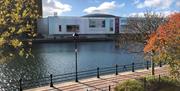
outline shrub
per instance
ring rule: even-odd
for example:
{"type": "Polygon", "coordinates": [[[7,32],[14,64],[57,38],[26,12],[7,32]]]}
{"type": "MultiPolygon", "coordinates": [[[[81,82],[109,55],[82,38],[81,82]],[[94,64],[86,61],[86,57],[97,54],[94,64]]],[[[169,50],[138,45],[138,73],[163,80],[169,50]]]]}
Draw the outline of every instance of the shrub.
{"type": "Polygon", "coordinates": [[[140,78],[137,80],[128,80],[123,82],[119,84],[115,87],[115,91],[180,91],[179,88],[180,90],[180,81],[176,79],[169,77],[164,76],[159,78],[160,77],[151,76],[146,77],[144,78],[145,77],[140,78]]]}
{"type": "Polygon", "coordinates": [[[174,86],[178,86],[179,85],[180,87],[180,83],[177,79],[171,78],[166,76],[160,77],[160,80],[159,77],[149,76],[151,77],[146,77],[147,84],[149,85],[153,85],[158,84],[164,86],[162,85],[174,86]]]}
{"type": "MultiPolygon", "coordinates": [[[[168,88],[173,88],[173,90],[172,91],[180,91],[175,89],[180,88],[180,82],[176,79],[171,78],[169,77],[165,77],[167,76],[160,77],[160,80],[159,77],[151,76],[148,77],[146,77],[146,84],[145,82],[146,86],[146,91],[170,91],[172,90],[168,90],[168,88]]],[[[144,83],[144,78],[140,78],[141,83],[144,83]]]]}
{"type": "Polygon", "coordinates": [[[140,81],[136,80],[126,80],[128,81],[123,81],[125,82],[121,83],[115,87],[115,91],[144,91],[143,85],[140,81]]]}

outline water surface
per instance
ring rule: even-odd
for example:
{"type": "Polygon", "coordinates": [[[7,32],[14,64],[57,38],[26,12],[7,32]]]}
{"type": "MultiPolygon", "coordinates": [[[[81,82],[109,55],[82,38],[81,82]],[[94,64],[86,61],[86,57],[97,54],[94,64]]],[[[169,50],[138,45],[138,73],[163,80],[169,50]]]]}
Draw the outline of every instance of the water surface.
{"type": "MultiPolygon", "coordinates": [[[[46,76],[50,74],[54,74],[54,75],[58,74],[62,74],[66,73],[75,72],[75,58],[74,47],[74,43],[46,43],[42,44],[35,44],[33,47],[33,53],[35,57],[30,59],[16,58],[16,59],[4,64],[0,64],[0,85],[1,89],[4,85],[5,86],[13,84],[10,82],[16,81],[21,78],[26,79],[32,79],[41,77],[46,76]]],[[[102,68],[103,67],[115,66],[113,65],[117,64],[121,65],[126,64],[130,64],[133,62],[142,62],[144,58],[143,57],[143,53],[129,52],[128,50],[136,49],[136,47],[141,47],[143,46],[139,44],[133,45],[136,43],[130,42],[126,44],[125,45],[124,43],[122,48],[116,48],[114,42],[81,42],[83,43],[78,43],[78,71],[93,69],[98,67],[102,68]]]]}

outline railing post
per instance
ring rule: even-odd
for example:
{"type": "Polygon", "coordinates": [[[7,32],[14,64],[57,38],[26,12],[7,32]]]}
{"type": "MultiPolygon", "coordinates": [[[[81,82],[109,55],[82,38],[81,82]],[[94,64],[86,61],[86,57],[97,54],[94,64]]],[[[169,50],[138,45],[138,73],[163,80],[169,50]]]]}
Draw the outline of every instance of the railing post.
{"type": "Polygon", "coordinates": [[[158,83],[158,88],[162,87],[161,86],[161,82],[160,84],[161,78],[160,74],[158,77],[158,81],[159,85],[158,83]]]}
{"type": "Polygon", "coordinates": [[[100,78],[99,73],[99,66],[97,69],[97,78],[100,78]]]}
{"type": "Polygon", "coordinates": [[[118,75],[118,65],[116,63],[116,75],[118,75]]]}
{"type": "Polygon", "coordinates": [[[123,68],[124,71],[128,70],[126,69],[126,65],[124,65],[123,68]]]}
{"type": "Polygon", "coordinates": [[[144,79],[144,90],[146,91],[146,76],[144,79]]]}
{"type": "Polygon", "coordinates": [[[147,63],[146,65],[147,71],[149,68],[149,61],[145,62],[147,63]]]}
{"type": "Polygon", "coordinates": [[[50,76],[50,87],[53,87],[53,83],[52,79],[53,75],[51,73],[50,76]]]}
{"type": "Polygon", "coordinates": [[[162,62],[160,60],[159,65],[159,67],[162,67],[162,62]]]}
{"type": "Polygon", "coordinates": [[[154,70],[155,72],[154,68],[155,64],[156,63],[152,62],[152,75],[156,74],[155,73],[154,70]]]}
{"type": "Polygon", "coordinates": [[[111,86],[109,84],[109,91],[111,91],[111,86]]]}
{"type": "Polygon", "coordinates": [[[19,91],[23,91],[22,88],[22,79],[20,79],[19,82],[19,91]]]}
{"type": "Polygon", "coordinates": [[[132,64],[132,72],[134,72],[134,61],[132,64]]]}

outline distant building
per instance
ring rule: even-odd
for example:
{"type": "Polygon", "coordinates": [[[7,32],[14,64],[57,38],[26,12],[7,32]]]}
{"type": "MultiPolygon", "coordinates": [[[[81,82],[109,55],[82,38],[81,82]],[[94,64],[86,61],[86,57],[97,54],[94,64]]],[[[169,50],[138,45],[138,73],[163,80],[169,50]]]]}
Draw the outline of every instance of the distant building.
{"type": "Polygon", "coordinates": [[[139,31],[134,31],[136,30],[131,29],[128,23],[128,21],[135,21],[137,23],[141,22],[145,19],[144,18],[136,17],[121,17],[120,20],[120,31],[121,29],[120,33],[139,33],[139,31]]]}
{"type": "Polygon", "coordinates": [[[53,36],[62,35],[60,36],[67,35],[71,35],[75,32],[79,33],[77,34],[88,35],[101,35],[112,34],[119,33],[119,17],[111,15],[105,14],[89,14],[91,15],[87,15],[80,17],[73,17],[53,16],[45,18],[39,19],[38,22],[38,32],[42,34],[44,36],[53,36]]]}
{"type": "MultiPolygon", "coordinates": [[[[55,16],[50,16],[46,18],[43,18],[38,20],[38,32],[44,36],[44,37],[65,36],[73,36],[71,35],[75,32],[82,35],[94,35],[98,36],[107,35],[111,35],[123,33],[137,33],[137,31],[132,30],[128,28],[128,21],[131,20],[136,20],[136,18],[122,17],[106,14],[89,14],[81,17],[77,17],[55,16]]],[[[140,20],[142,19],[137,19],[140,20]]]]}
{"type": "Polygon", "coordinates": [[[120,20],[120,33],[124,33],[128,31],[128,23],[127,19],[128,21],[127,17],[121,17],[120,20]]]}

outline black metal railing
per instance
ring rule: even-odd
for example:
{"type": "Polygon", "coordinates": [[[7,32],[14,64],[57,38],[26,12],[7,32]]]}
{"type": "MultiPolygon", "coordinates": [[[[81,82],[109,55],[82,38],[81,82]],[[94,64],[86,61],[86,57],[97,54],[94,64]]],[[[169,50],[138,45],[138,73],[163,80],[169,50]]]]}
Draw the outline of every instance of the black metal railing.
{"type": "MultiPolygon", "coordinates": [[[[86,70],[82,71],[78,71],[78,76],[77,74],[78,79],[82,79],[91,77],[95,77],[100,78],[100,76],[108,74],[113,74],[118,75],[119,72],[131,71],[134,72],[138,69],[146,69],[148,70],[150,68],[151,64],[151,62],[147,61],[145,62],[135,63],[123,65],[119,65],[117,64],[113,66],[100,68],[98,67],[94,69],[86,70]]],[[[26,79],[20,79],[19,82],[15,82],[16,86],[12,87],[14,86],[9,86],[3,88],[12,88],[16,90],[22,91],[24,89],[28,89],[37,87],[44,86],[49,84],[52,88],[54,83],[58,83],[67,81],[71,81],[75,80],[75,72],[71,72],[73,73],[60,74],[58,75],[50,74],[49,76],[43,77],[36,79],[24,80],[26,79]]],[[[157,66],[162,67],[162,63],[160,62],[161,63],[154,65],[157,66]]]]}

